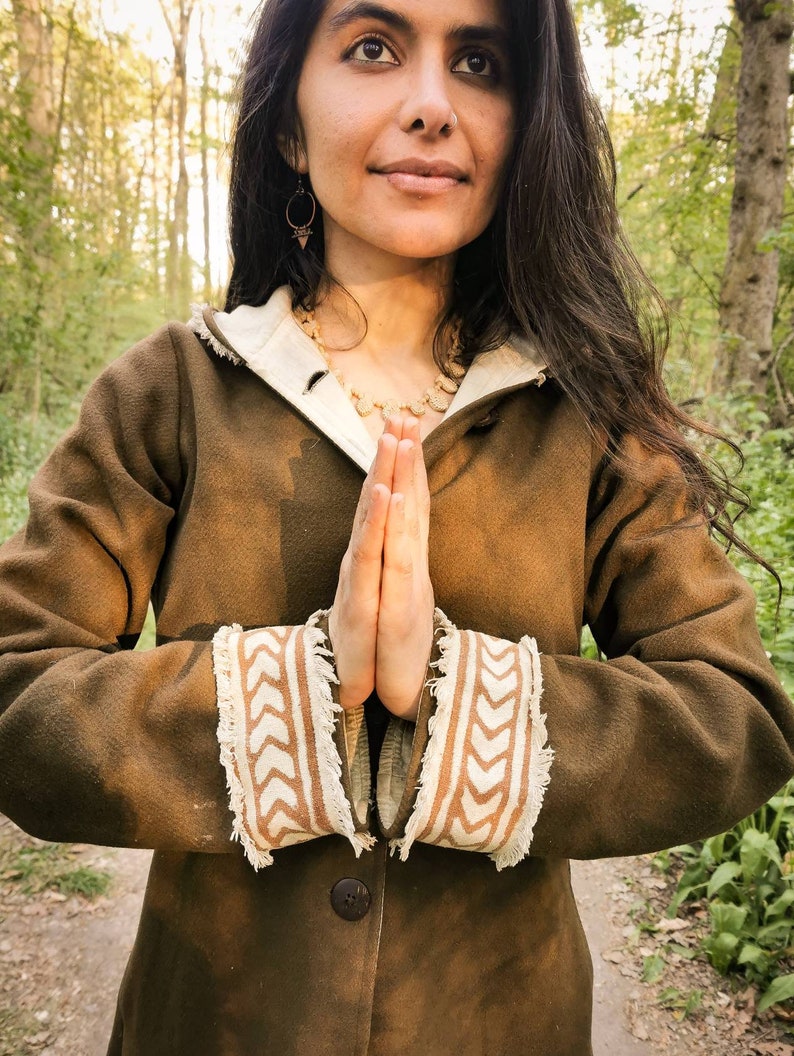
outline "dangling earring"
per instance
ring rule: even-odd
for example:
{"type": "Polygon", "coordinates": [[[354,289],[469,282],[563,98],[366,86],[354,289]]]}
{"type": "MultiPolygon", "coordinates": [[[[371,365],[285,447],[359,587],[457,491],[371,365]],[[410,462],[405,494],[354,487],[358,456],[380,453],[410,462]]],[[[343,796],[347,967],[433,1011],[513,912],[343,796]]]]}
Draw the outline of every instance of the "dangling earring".
{"type": "Polygon", "coordinates": [[[293,237],[299,241],[302,250],[305,250],[308,239],[313,233],[311,225],[316,215],[316,201],[312,193],[304,188],[301,175],[299,175],[297,188],[294,194],[290,198],[286,208],[286,218],[289,226],[293,228],[293,237]],[[309,214],[306,220],[298,223],[294,222],[291,216],[291,212],[297,203],[301,203],[301,210],[309,214]]]}

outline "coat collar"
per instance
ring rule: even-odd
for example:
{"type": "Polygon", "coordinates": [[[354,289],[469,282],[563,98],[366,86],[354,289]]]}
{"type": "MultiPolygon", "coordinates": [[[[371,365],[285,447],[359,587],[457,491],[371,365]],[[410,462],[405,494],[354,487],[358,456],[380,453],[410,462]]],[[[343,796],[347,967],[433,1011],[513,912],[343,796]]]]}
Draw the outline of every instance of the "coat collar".
{"type": "MultiPolygon", "coordinates": [[[[367,473],[375,454],[376,446],[349,398],[331,373],[313,341],[302,329],[293,316],[290,287],[284,286],[275,291],[266,304],[257,307],[239,306],[230,313],[217,311],[207,305],[194,307],[189,327],[219,355],[236,363],[244,364],[323,432],[362,469],[367,473]]],[[[509,341],[495,350],[479,354],[470,367],[440,424],[431,432],[432,437],[450,420],[490,397],[531,384],[541,385],[545,379],[543,362],[533,344],[514,335],[509,341]]]]}

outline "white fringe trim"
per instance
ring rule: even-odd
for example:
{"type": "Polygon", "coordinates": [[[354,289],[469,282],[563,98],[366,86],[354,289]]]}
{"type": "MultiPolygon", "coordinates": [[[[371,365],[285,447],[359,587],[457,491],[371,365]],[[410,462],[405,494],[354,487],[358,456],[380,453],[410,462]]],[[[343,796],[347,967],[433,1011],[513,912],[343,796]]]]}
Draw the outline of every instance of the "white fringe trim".
{"type": "MultiPolygon", "coordinates": [[[[426,684],[437,701],[437,708],[428,725],[429,740],[422,759],[417,798],[403,837],[389,841],[392,854],[398,851],[401,860],[405,861],[417,836],[428,824],[430,811],[439,784],[456,687],[460,632],[438,608],[435,614],[444,635],[439,642],[441,657],[433,664],[440,674],[426,684]]],[[[554,752],[547,744],[546,715],[540,709],[543,686],[539,651],[535,640],[525,635],[518,646],[528,651],[531,673],[531,687],[528,703],[532,728],[530,750],[528,801],[510,842],[498,851],[488,854],[498,870],[516,865],[528,855],[535,826],[549,782],[554,752]]]]}
{"type": "Polygon", "coordinates": [[[208,327],[204,318],[204,309],[212,307],[207,304],[195,304],[190,304],[191,312],[191,318],[187,325],[200,338],[206,341],[217,355],[228,360],[237,365],[244,363],[242,357],[219,340],[208,327]]]}
{"type": "Polygon", "coordinates": [[[235,701],[232,683],[231,659],[232,655],[230,640],[232,636],[242,633],[242,627],[235,625],[221,627],[213,638],[213,666],[217,689],[219,718],[217,737],[220,747],[220,758],[225,770],[230,809],[234,816],[231,839],[239,841],[243,847],[248,860],[255,870],[271,865],[273,860],[270,848],[259,846],[245,824],[244,811],[244,791],[236,770],[237,750],[237,726],[235,714],[241,703],[235,701]]]}
{"type": "MultiPolygon", "coordinates": [[[[341,779],[343,765],[333,737],[336,715],[343,710],[333,699],[331,683],[339,683],[331,661],[334,653],[326,646],[326,636],[317,626],[318,619],[327,613],[319,611],[310,617],[304,629],[306,650],[311,658],[308,676],[314,734],[314,744],[324,805],[334,827],[332,831],[349,839],[357,857],[374,846],[376,838],[367,832],[356,832],[352,808],[345,794],[341,779]]],[[[240,758],[236,712],[244,705],[235,698],[232,674],[232,638],[245,632],[236,624],[219,628],[213,639],[213,667],[217,690],[219,719],[217,731],[221,762],[225,771],[230,810],[234,817],[231,839],[240,842],[251,865],[256,870],[273,864],[272,847],[259,844],[260,834],[252,832],[246,823],[244,808],[245,795],[238,773],[240,764],[247,761],[240,758]]]]}
{"type": "Polygon", "coordinates": [[[515,865],[528,855],[537,818],[542,807],[546,789],[550,780],[550,770],[555,753],[547,744],[546,714],[540,711],[540,702],[543,690],[540,656],[535,639],[525,636],[520,640],[519,645],[528,651],[532,676],[532,685],[529,706],[532,730],[531,735],[529,781],[529,801],[510,841],[506,846],[489,856],[496,865],[497,871],[515,865]]]}
{"type": "Polygon", "coordinates": [[[439,641],[440,657],[432,665],[440,674],[426,683],[436,701],[436,709],[428,724],[428,743],[421,761],[418,794],[403,836],[389,842],[391,853],[399,851],[400,861],[406,861],[418,834],[426,825],[439,783],[456,685],[456,677],[447,677],[456,671],[459,659],[460,633],[442,611],[437,608],[434,615],[438,626],[433,633],[445,632],[439,641]]]}
{"type": "Polygon", "coordinates": [[[308,618],[305,630],[306,646],[312,657],[313,667],[309,682],[316,753],[324,803],[335,832],[346,837],[350,842],[357,858],[363,850],[371,850],[377,839],[367,832],[356,832],[352,808],[345,793],[341,778],[343,764],[333,736],[338,714],[344,710],[333,699],[331,683],[338,683],[338,678],[332,664],[333,652],[328,648],[326,635],[316,624],[328,612],[320,610],[308,618]]]}

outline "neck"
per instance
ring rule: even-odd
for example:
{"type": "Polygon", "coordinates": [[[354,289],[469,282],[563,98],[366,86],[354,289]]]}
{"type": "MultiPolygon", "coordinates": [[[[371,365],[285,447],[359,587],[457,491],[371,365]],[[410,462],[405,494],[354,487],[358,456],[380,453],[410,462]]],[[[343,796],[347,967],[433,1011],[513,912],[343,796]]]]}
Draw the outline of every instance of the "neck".
{"type": "Polygon", "coordinates": [[[318,305],[317,314],[327,346],[331,351],[355,348],[377,362],[392,358],[397,354],[403,362],[412,360],[424,362],[432,358],[432,347],[436,329],[450,299],[454,258],[449,257],[415,261],[378,254],[340,255],[326,252],[326,262],[333,279],[318,305]]]}

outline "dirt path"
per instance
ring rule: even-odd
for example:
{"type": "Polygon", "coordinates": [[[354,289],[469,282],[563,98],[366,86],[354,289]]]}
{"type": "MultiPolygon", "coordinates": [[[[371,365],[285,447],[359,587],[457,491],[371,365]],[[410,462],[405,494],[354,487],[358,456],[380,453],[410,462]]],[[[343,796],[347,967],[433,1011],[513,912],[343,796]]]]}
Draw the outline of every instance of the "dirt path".
{"type": "MultiPolygon", "coordinates": [[[[20,868],[19,849],[48,850],[47,846],[28,838],[4,819],[0,820],[0,1056],[104,1056],[113,1017],[117,990],[134,936],[149,860],[148,852],[85,847],[68,848],[68,868],[85,870],[88,878],[106,872],[112,877],[108,893],[91,901],[79,896],[66,896],[50,889],[24,894],[20,868]]],[[[657,991],[639,980],[644,960],[654,949],[637,941],[637,930],[628,913],[647,902],[648,892],[659,886],[646,859],[622,859],[573,864],[574,884],[593,955],[595,977],[594,1056],[690,1056],[694,1051],[709,1056],[792,1056],[794,1047],[780,1044],[779,1033],[768,1043],[775,1048],[754,1047],[735,1032],[742,1011],[731,1003],[731,1020],[721,1024],[719,1012],[727,1007],[706,967],[707,993],[698,1012],[682,1023],[659,1005],[657,991]]]]}

